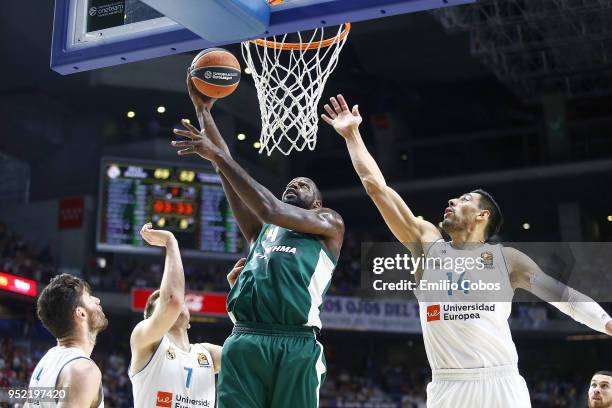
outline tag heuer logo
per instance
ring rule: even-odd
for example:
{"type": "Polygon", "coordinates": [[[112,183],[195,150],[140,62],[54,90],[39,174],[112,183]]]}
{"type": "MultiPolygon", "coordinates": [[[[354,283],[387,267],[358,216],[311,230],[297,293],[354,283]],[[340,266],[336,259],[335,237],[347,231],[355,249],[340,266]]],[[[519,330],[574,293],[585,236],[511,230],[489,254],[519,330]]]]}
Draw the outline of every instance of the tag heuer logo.
{"type": "Polygon", "coordinates": [[[176,358],[176,354],[175,350],[171,347],[167,349],[166,356],[169,360],[174,360],[176,358]]]}
{"type": "Polygon", "coordinates": [[[91,7],[89,10],[89,15],[93,17],[94,16],[97,14],[97,7],[91,7]]]}
{"type": "Polygon", "coordinates": [[[206,367],[210,366],[209,360],[207,358],[205,354],[206,353],[198,353],[197,356],[198,363],[200,367],[206,367]]]}

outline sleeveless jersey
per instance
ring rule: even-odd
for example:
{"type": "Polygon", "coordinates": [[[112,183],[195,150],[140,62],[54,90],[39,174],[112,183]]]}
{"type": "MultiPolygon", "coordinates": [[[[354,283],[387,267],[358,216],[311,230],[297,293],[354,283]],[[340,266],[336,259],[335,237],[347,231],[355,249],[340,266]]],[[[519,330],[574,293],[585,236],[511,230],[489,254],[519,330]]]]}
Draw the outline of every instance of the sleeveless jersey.
{"type": "Polygon", "coordinates": [[[321,328],[320,311],[324,296],[330,284],[336,260],[319,239],[315,236],[294,231],[273,225],[264,224],[257,239],[251,247],[245,266],[237,282],[228,295],[227,306],[228,313],[234,322],[268,323],[287,325],[297,325],[321,328]]]}
{"type": "Polygon", "coordinates": [[[213,408],[215,404],[215,376],[212,356],[202,344],[191,344],[188,352],[180,349],[164,336],[148,363],[138,372],[130,376],[133,390],[134,408],[168,407],[177,408],[213,408]]]}
{"type": "Polygon", "coordinates": [[[493,367],[518,364],[517,351],[512,339],[508,321],[511,311],[511,303],[514,291],[510,283],[509,272],[502,253],[502,246],[485,244],[473,249],[456,249],[450,243],[440,240],[431,244],[427,252],[422,278],[415,294],[419,301],[420,317],[427,357],[432,369],[461,369],[493,367]],[[472,259],[469,271],[467,267],[465,259],[472,259]],[[441,286],[427,288],[428,284],[441,286]],[[435,264],[436,259],[443,261],[435,264]]]}
{"type": "MultiPolygon", "coordinates": [[[[62,369],[69,363],[79,359],[84,359],[91,360],[81,349],[74,347],[57,346],[50,349],[43,357],[36,366],[32,373],[32,376],[29,383],[29,388],[37,387],[54,388],[57,386],[57,382],[62,369]]],[[[46,408],[53,408],[57,406],[57,402],[49,402],[33,401],[26,405],[27,407],[46,408]]],[[[100,387],[100,402],[97,408],[103,408],[104,406],[102,387],[100,387]]]]}

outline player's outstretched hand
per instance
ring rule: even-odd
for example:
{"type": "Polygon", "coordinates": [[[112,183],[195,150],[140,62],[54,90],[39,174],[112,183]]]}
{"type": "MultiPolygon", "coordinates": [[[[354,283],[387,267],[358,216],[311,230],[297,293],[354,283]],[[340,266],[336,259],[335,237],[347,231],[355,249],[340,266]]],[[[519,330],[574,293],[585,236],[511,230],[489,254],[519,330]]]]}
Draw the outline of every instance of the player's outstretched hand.
{"type": "Polygon", "coordinates": [[[353,106],[352,110],[349,110],[349,106],[343,96],[340,94],[336,97],[331,97],[330,100],[332,107],[328,104],[323,105],[327,114],[322,114],[321,116],[324,121],[333,127],[339,134],[345,138],[349,137],[351,133],[356,131],[363,120],[358,109],[358,105],[353,106]]]}
{"type": "Polygon", "coordinates": [[[174,239],[174,235],[170,232],[165,230],[157,230],[153,229],[153,226],[150,222],[142,226],[140,233],[143,239],[148,243],[153,246],[166,247],[171,240],[174,239]]]}
{"type": "Polygon", "coordinates": [[[198,91],[191,79],[191,75],[190,73],[191,67],[188,67],[187,74],[186,83],[189,95],[192,102],[196,111],[197,112],[201,112],[204,110],[210,111],[217,99],[209,97],[205,95],[198,91]]]}
{"type": "Polygon", "coordinates": [[[231,289],[232,289],[244,267],[246,262],[246,258],[242,258],[237,261],[237,262],[229,273],[228,272],[227,279],[231,289]]]}
{"type": "Polygon", "coordinates": [[[178,150],[177,154],[181,155],[190,154],[197,154],[203,158],[211,161],[215,155],[221,151],[208,137],[203,130],[199,131],[187,121],[183,118],[182,123],[187,130],[178,129],[174,129],[174,134],[187,138],[187,140],[172,141],[172,145],[176,147],[181,147],[182,149],[178,150]]]}

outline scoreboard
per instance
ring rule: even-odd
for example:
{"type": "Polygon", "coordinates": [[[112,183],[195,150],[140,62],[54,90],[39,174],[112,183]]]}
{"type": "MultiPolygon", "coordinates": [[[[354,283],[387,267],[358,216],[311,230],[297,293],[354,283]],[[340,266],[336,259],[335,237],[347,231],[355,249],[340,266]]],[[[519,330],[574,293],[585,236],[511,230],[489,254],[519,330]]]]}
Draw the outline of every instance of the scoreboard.
{"type": "Polygon", "coordinates": [[[233,259],[244,252],[244,242],[224,194],[219,176],[211,169],[172,165],[164,163],[105,158],[102,160],[99,195],[97,239],[97,249],[101,251],[141,253],[159,253],[159,249],[145,243],[138,232],[146,222],[152,222],[155,228],[169,230],[175,235],[185,256],[233,259]]]}

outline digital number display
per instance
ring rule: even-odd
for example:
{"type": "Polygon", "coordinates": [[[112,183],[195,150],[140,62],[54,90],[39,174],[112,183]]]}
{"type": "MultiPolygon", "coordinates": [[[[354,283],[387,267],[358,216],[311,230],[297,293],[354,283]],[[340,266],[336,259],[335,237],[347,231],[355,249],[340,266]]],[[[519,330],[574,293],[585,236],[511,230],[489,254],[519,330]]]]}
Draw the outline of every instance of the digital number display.
{"type": "Polygon", "coordinates": [[[103,159],[99,202],[98,235],[97,246],[99,250],[127,252],[145,252],[156,251],[142,240],[139,231],[145,223],[152,222],[155,228],[168,230],[173,232],[186,256],[236,255],[242,253],[244,249],[241,235],[223,191],[219,176],[211,170],[207,170],[148,162],[131,163],[123,160],[103,159]]]}

